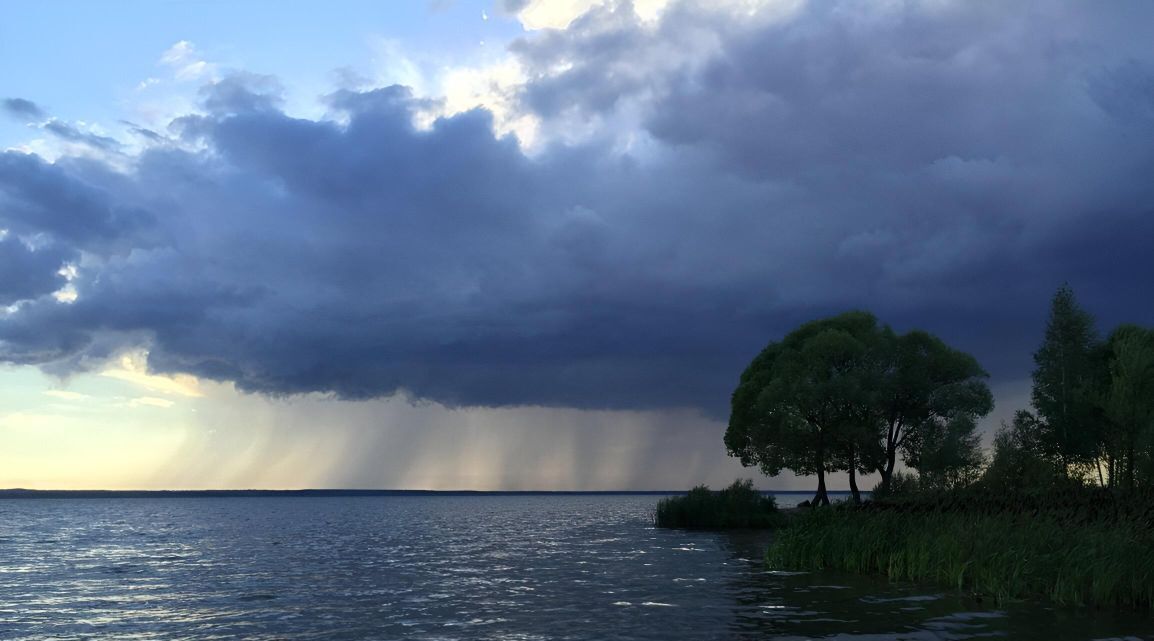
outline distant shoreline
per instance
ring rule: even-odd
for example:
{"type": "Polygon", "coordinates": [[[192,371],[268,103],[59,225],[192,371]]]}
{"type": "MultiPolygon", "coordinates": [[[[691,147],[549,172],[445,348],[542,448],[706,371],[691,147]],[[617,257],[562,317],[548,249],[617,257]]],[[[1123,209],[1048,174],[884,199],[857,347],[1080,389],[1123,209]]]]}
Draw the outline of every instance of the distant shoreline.
{"type": "MultiPolygon", "coordinates": [[[[601,496],[624,495],[651,496],[684,495],[688,491],[682,490],[544,491],[529,490],[525,491],[422,490],[337,489],[268,490],[264,489],[236,490],[36,490],[15,488],[11,489],[0,489],[0,499],[90,499],[113,498],[282,498],[303,497],[326,498],[349,497],[404,497],[427,496],[561,496],[568,495],[601,496]]],[[[765,494],[812,495],[813,491],[789,490],[764,490],[765,494]]],[[[849,494],[848,491],[831,491],[830,494],[849,494]]]]}

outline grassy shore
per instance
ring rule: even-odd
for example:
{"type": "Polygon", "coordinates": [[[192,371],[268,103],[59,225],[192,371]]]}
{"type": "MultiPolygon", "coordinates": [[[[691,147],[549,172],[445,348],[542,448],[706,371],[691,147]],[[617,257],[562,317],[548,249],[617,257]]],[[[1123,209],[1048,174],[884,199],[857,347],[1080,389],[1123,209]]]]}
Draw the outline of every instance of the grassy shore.
{"type": "Polygon", "coordinates": [[[735,481],[730,487],[714,492],[704,485],[693,488],[687,495],[663,499],[658,503],[654,518],[656,527],[708,529],[759,528],[778,527],[784,520],[773,497],[764,495],[754,488],[751,480],[735,481]]]}
{"type": "Polygon", "coordinates": [[[1002,496],[987,501],[976,495],[958,495],[949,500],[925,498],[857,507],[841,506],[804,512],[778,533],[766,556],[770,567],[807,570],[830,569],[882,575],[899,580],[926,580],[988,596],[997,601],[1040,596],[1065,605],[1148,609],[1154,606],[1154,535],[1144,506],[1124,508],[1108,503],[1075,502],[1075,507],[1061,508],[1060,500],[1002,496]]]}

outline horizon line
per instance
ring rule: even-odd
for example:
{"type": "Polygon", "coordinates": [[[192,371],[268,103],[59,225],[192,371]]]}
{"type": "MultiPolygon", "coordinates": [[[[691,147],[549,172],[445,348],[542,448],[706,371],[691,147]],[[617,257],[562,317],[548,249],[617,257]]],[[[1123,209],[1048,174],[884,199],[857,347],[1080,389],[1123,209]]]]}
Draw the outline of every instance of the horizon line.
{"type": "MultiPolygon", "coordinates": [[[[441,490],[425,489],[343,488],[309,488],[287,489],[250,488],[240,489],[37,489],[16,487],[12,488],[0,488],[0,498],[71,497],[75,498],[96,497],[124,497],[156,495],[173,497],[286,496],[389,496],[422,495],[632,495],[685,494],[689,490],[653,489],[570,490],[492,490],[458,489],[441,490]]],[[[814,490],[780,490],[759,488],[758,492],[781,494],[813,494],[814,490]]],[[[827,490],[828,494],[850,494],[848,490],[827,490]]]]}

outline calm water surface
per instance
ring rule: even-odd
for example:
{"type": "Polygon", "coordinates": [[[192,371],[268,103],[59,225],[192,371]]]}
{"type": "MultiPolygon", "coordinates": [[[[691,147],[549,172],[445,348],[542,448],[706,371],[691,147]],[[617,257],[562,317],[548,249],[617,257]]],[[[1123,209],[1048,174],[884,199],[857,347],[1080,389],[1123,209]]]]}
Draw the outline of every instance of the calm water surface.
{"type": "Polygon", "coordinates": [[[1001,609],[937,589],[829,573],[797,574],[769,570],[761,561],[766,536],[655,530],[649,525],[654,496],[482,496],[440,497],[142,499],[0,501],[0,639],[514,639],[918,639],[1154,639],[1154,624],[1148,616],[1064,611],[1028,603],[1001,609]]]}

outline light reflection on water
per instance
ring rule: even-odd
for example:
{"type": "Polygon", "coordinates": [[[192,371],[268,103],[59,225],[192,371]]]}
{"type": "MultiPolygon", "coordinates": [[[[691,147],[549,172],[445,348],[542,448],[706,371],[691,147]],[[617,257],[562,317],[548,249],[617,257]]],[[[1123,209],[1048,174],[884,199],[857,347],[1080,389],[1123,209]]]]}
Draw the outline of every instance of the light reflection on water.
{"type": "Polygon", "coordinates": [[[485,496],[433,497],[133,499],[0,501],[0,639],[666,639],[745,639],[934,640],[980,638],[1061,639],[1154,638],[1154,624],[1142,615],[1068,612],[1023,603],[1001,609],[946,591],[847,575],[794,573],[764,568],[765,533],[703,533],[652,529],[649,520],[656,496],[485,496]]]}

